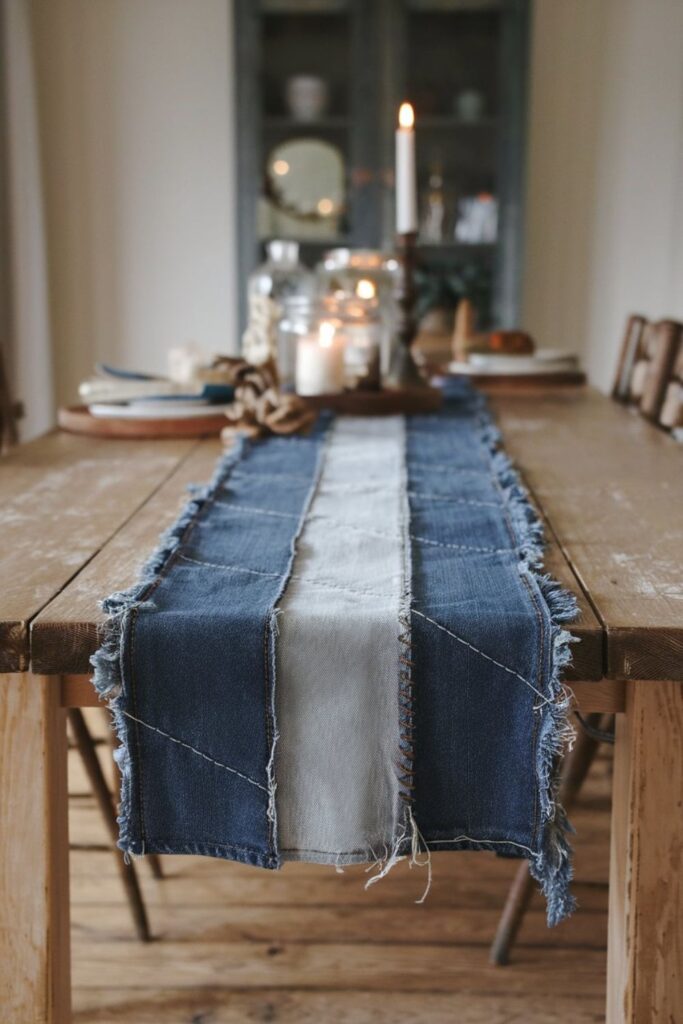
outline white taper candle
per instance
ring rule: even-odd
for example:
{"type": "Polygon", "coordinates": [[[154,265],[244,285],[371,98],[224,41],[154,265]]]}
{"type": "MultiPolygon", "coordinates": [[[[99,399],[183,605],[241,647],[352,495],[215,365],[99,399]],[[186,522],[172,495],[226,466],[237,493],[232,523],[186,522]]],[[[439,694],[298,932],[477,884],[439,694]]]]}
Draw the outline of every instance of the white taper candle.
{"type": "Polygon", "coordinates": [[[399,112],[399,126],[396,132],[396,174],[396,230],[399,235],[418,231],[417,188],[414,115],[412,106],[408,103],[402,103],[399,112]]]}

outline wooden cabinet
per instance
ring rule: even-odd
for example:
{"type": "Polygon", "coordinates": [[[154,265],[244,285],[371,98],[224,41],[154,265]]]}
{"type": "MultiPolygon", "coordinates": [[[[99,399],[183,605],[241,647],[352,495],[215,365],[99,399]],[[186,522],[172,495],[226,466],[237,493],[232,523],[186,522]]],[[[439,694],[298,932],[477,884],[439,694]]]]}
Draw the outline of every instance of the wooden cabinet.
{"type": "MultiPolygon", "coordinates": [[[[415,105],[421,222],[432,194],[443,207],[442,231],[420,239],[420,283],[423,305],[431,298],[448,304],[465,288],[479,306],[481,324],[509,327],[518,324],[522,239],[528,28],[528,0],[235,0],[235,34],[237,53],[237,143],[240,285],[244,296],[247,275],[261,257],[269,232],[261,216],[265,163],[277,144],[296,138],[315,138],[330,142],[344,154],[346,206],[331,232],[301,239],[303,259],[312,266],[328,248],[346,245],[390,249],[393,242],[393,149],[397,107],[404,98],[415,105]],[[455,228],[460,200],[486,193],[498,202],[498,229],[495,240],[478,243],[456,241],[455,228]],[[322,114],[308,124],[291,115],[286,98],[286,80],[301,73],[324,78],[329,98],[322,114]]],[[[297,237],[290,224],[285,236],[297,237]]]]}

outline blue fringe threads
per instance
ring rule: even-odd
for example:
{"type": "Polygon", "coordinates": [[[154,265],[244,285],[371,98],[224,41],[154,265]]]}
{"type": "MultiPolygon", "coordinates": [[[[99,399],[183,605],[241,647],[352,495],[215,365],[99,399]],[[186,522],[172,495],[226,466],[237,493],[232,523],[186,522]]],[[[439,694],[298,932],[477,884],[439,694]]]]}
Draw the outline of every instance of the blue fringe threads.
{"type": "Polygon", "coordinates": [[[554,926],[572,913],[577,904],[569,889],[573,874],[567,833],[572,831],[562,807],[557,800],[560,778],[561,755],[573,743],[575,732],[568,718],[572,696],[562,683],[563,672],[572,661],[571,644],[577,641],[561,624],[574,619],[578,613],[576,598],[548,574],[543,572],[544,538],[543,525],[530,502],[528,493],[510,459],[501,449],[502,436],[492,421],[483,396],[475,395],[473,407],[477,410],[480,441],[489,454],[493,473],[501,489],[518,543],[520,553],[519,572],[534,581],[548,608],[551,620],[550,671],[547,696],[549,701],[538,706],[534,712],[541,717],[536,757],[536,773],[543,827],[540,851],[530,858],[530,872],[539,883],[546,899],[548,926],[554,926]]]}
{"type": "Polygon", "coordinates": [[[107,701],[119,743],[114,755],[121,777],[121,795],[118,821],[119,829],[118,847],[128,853],[133,843],[130,818],[132,769],[128,731],[130,724],[121,706],[123,680],[122,661],[125,656],[124,642],[130,617],[140,608],[153,606],[153,602],[145,599],[146,593],[158,577],[163,567],[181,543],[185,534],[243,456],[251,443],[246,437],[238,437],[232,449],[221,457],[209,485],[189,489],[192,497],[171,527],[161,534],[157,548],[143,566],[136,582],[131,588],[111,595],[100,604],[108,617],[101,630],[101,646],[89,661],[94,669],[93,684],[100,698],[107,701]]]}

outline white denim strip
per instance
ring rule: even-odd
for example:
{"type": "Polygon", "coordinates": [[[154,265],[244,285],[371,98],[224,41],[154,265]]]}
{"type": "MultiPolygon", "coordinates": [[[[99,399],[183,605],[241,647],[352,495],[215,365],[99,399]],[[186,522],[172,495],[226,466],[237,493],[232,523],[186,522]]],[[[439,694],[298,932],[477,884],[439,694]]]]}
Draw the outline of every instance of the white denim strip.
{"type": "Polygon", "coordinates": [[[378,419],[342,417],[334,423],[320,482],[299,540],[296,559],[278,620],[277,659],[277,717],[279,736],[276,754],[277,810],[280,852],[283,858],[342,864],[386,855],[397,834],[399,806],[396,768],[399,736],[398,682],[400,646],[398,640],[405,567],[402,514],[405,503],[405,425],[402,416],[378,419]]]}

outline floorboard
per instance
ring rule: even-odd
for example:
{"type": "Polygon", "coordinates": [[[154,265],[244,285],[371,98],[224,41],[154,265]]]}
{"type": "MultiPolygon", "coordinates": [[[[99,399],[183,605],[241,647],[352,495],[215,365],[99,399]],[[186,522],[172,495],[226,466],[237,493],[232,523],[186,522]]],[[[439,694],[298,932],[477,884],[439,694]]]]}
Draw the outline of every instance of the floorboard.
{"type": "MultiPolygon", "coordinates": [[[[146,946],[136,941],[111,852],[74,849],[71,855],[74,1024],[248,1024],[255,1021],[282,1024],[559,1024],[596,1024],[604,1019],[604,1001],[611,760],[607,752],[598,759],[575,814],[576,887],[581,909],[572,919],[551,932],[546,928],[541,898],[535,896],[509,967],[496,969],[487,963],[488,946],[516,863],[481,854],[438,854],[433,857],[434,881],[425,905],[414,905],[424,886],[422,871],[402,865],[366,893],[364,870],[355,867],[338,874],[329,868],[292,864],[279,874],[202,858],[163,858],[166,878],[155,881],[143,859],[138,865],[155,940],[146,946]]],[[[70,753],[70,827],[72,843],[106,844],[106,837],[75,752],[70,753]]],[[[100,747],[103,764],[111,757],[106,746],[100,747]]]]}

